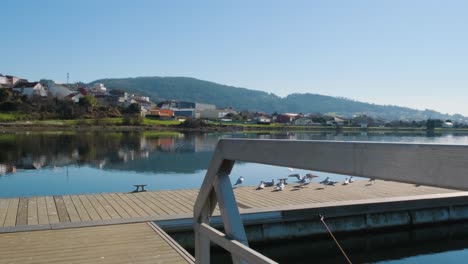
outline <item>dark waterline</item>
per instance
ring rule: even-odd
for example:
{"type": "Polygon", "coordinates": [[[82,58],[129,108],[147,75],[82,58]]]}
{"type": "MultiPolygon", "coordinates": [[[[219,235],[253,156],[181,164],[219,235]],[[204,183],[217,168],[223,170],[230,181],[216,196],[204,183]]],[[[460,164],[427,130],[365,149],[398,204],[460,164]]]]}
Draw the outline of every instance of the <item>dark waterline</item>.
{"type": "MultiPolygon", "coordinates": [[[[379,232],[340,234],[336,236],[350,259],[354,263],[393,263],[397,264],[416,263],[446,263],[467,263],[468,255],[468,222],[464,222],[435,226],[429,226],[413,229],[395,229],[379,232]]],[[[321,237],[308,237],[285,241],[272,242],[250,245],[257,251],[280,263],[295,263],[299,264],[314,263],[328,264],[337,263],[347,263],[345,259],[332,239],[326,235],[321,237]]],[[[230,263],[230,254],[219,248],[213,251],[213,263],[230,263]]]]}

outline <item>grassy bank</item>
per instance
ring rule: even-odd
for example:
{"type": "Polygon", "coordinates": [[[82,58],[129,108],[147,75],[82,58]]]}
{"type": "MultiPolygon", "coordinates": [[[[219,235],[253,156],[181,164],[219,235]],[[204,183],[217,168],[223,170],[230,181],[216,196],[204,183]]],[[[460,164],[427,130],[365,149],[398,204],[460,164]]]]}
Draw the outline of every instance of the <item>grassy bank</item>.
{"type": "MultiPolygon", "coordinates": [[[[120,131],[118,130],[131,131],[195,131],[208,132],[212,131],[227,132],[237,131],[254,132],[280,131],[329,132],[365,132],[374,133],[383,132],[414,133],[427,133],[428,131],[424,128],[398,127],[370,127],[364,130],[358,127],[307,126],[301,126],[278,124],[277,123],[268,125],[239,123],[229,123],[211,122],[204,126],[191,128],[179,126],[181,123],[176,120],[158,120],[146,118],[140,119],[130,120],[122,118],[80,119],[72,120],[46,120],[24,121],[11,121],[19,118],[14,114],[10,114],[0,113],[0,131],[17,131],[22,129],[38,131],[97,130],[120,131]]],[[[447,132],[468,133],[468,128],[437,128],[430,133],[443,133],[447,132]]]]}

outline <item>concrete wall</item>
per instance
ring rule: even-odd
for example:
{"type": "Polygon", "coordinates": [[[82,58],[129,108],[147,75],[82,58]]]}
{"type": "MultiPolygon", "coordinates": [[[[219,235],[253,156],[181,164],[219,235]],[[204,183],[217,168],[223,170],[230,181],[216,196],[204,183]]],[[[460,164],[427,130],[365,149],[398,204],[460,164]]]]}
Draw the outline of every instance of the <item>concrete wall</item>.
{"type": "MultiPolygon", "coordinates": [[[[352,204],[338,204],[326,206],[314,206],[307,208],[294,208],[275,211],[264,211],[250,212],[249,209],[245,210],[242,217],[249,242],[266,242],[281,239],[291,239],[308,236],[322,236],[328,233],[319,219],[319,214],[324,214],[327,225],[334,233],[355,232],[364,232],[383,229],[408,227],[459,221],[468,221],[468,194],[464,192],[457,195],[433,195],[410,200],[398,198],[394,199],[377,199],[367,202],[363,201],[352,204]]],[[[193,233],[191,225],[191,219],[176,219],[156,222],[177,241],[183,246],[189,248],[193,248],[193,233]]],[[[221,229],[222,225],[219,217],[213,217],[210,225],[221,229]]]]}

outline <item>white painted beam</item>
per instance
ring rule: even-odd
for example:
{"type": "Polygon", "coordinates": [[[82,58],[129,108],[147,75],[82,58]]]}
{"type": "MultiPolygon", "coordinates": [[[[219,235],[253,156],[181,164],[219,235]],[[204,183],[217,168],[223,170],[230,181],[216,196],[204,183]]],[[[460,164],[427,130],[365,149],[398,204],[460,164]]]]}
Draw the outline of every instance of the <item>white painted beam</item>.
{"type": "Polygon", "coordinates": [[[452,145],[361,142],[313,141],[265,140],[231,139],[222,139],[220,143],[223,149],[223,159],[234,160],[304,169],[395,181],[464,190],[468,190],[468,146],[452,145]]]}

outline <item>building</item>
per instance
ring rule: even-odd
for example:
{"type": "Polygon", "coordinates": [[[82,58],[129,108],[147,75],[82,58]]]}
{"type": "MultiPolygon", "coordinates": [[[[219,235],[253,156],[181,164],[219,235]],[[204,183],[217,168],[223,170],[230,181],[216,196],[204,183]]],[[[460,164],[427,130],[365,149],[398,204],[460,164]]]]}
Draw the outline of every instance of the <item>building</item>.
{"type": "Polygon", "coordinates": [[[23,82],[29,82],[25,79],[9,75],[4,75],[0,74],[0,88],[8,88],[13,87],[17,84],[23,82]]]}
{"type": "Polygon", "coordinates": [[[16,93],[21,95],[21,96],[25,95],[29,98],[36,96],[44,97],[47,96],[47,91],[44,86],[43,86],[38,82],[17,82],[15,86],[14,86],[12,90],[16,93]]]}
{"type": "Polygon", "coordinates": [[[279,123],[291,123],[300,115],[293,113],[283,113],[285,114],[278,115],[276,118],[276,122],[279,123]]]}
{"type": "Polygon", "coordinates": [[[331,120],[327,120],[326,123],[328,125],[339,126],[343,126],[345,122],[345,120],[335,117],[334,116],[331,120]]]}
{"type": "Polygon", "coordinates": [[[442,125],[443,128],[453,128],[454,126],[453,122],[451,120],[447,120],[443,122],[442,125]]]}
{"type": "Polygon", "coordinates": [[[231,109],[204,109],[200,110],[197,110],[196,113],[196,118],[209,119],[221,119],[225,117],[226,115],[231,114],[237,114],[237,112],[231,109]]]}
{"type": "Polygon", "coordinates": [[[72,93],[64,97],[65,102],[66,101],[70,101],[76,103],[78,103],[80,98],[84,97],[85,95],[81,94],[83,93],[77,92],[72,92],[72,93]]]}
{"type": "Polygon", "coordinates": [[[173,111],[169,109],[164,109],[155,108],[151,109],[147,112],[146,117],[153,117],[161,119],[173,119],[174,117],[175,116],[173,111]]]}
{"type": "Polygon", "coordinates": [[[74,92],[64,85],[57,83],[53,81],[48,81],[46,85],[51,96],[60,100],[63,100],[68,96],[74,92]]]}
{"type": "Polygon", "coordinates": [[[200,118],[200,115],[196,114],[200,111],[211,110],[215,110],[216,106],[214,105],[198,103],[181,101],[171,100],[173,101],[166,101],[158,103],[157,106],[161,109],[169,109],[173,111],[175,115],[181,117],[200,118]]]}
{"type": "Polygon", "coordinates": [[[88,90],[92,95],[106,95],[107,93],[107,88],[103,85],[105,84],[100,83],[96,83],[89,87],[88,90]]]}
{"type": "Polygon", "coordinates": [[[293,121],[294,125],[303,126],[318,126],[322,125],[320,123],[316,123],[310,118],[305,117],[301,117],[293,121]]]}

